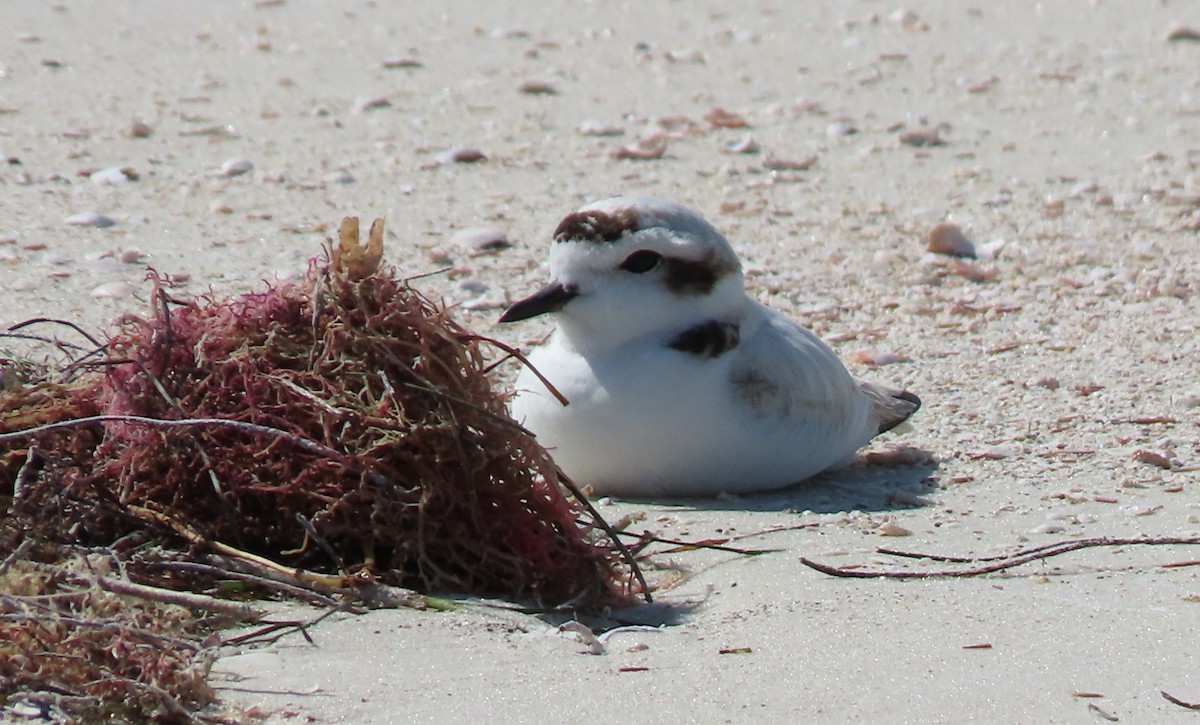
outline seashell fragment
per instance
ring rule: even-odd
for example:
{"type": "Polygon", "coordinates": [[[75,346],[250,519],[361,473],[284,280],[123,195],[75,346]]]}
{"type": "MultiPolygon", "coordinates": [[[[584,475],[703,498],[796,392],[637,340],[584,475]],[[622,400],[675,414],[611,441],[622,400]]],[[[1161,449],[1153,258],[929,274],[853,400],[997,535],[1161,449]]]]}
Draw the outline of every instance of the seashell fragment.
{"type": "Polygon", "coordinates": [[[521,83],[518,89],[520,92],[529,95],[557,95],[558,91],[555,85],[551,81],[540,79],[530,79],[521,83]]]}
{"type": "Polygon", "coordinates": [[[640,139],[633,144],[611,149],[609,154],[616,159],[651,160],[660,158],[665,154],[668,144],[667,136],[663,133],[655,133],[640,139]]]}
{"type": "Polygon", "coordinates": [[[64,223],[68,225],[101,228],[105,228],[113,226],[117,224],[116,220],[105,215],[95,212],[84,212],[71,215],[65,219],[64,223]]]}
{"type": "Polygon", "coordinates": [[[337,170],[324,175],[323,179],[326,183],[343,184],[350,184],[356,181],[355,177],[349,172],[345,170],[337,170]]]}
{"type": "Polygon", "coordinates": [[[927,250],[932,253],[964,258],[974,258],[978,256],[974,245],[957,225],[947,222],[941,222],[932,227],[928,233],[927,250]]]}
{"type": "Polygon", "coordinates": [[[1155,466],[1163,469],[1170,470],[1175,467],[1175,462],[1172,457],[1159,452],[1143,449],[1139,449],[1134,452],[1133,457],[1135,461],[1155,466]]]}
{"type": "Polygon", "coordinates": [[[1030,530],[1029,533],[1034,534],[1053,534],[1060,533],[1066,530],[1066,527],[1061,524],[1051,523],[1044,523],[1030,530]]]}
{"type": "Polygon", "coordinates": [[[505,231],[496,227],[473,227],[460,230],[452,237],[451,242],[454,246],[469,248],[472,256],[479,256],[491,254],[508,249],[513,246],[505,231]]]}
{"type": "Polygon", "coordinates": [[[446,150],[435,157],[439,164],[462,163],[476,163],[486,160],[486,156],[481,150],[471,147],[457,147],[446,150]]]}
{"type": "Polygon", "coordinates": [[[445,265],[449,265],[453,264],[453,258],[445,248],[438,246],[428,248],[425,252],[427,259],[436,264],[445,265]]]}
{"type": "Polygon", "coordinates": [[[831,123],[826,126],[826,135],[831,138],[838,138],[853,135],[858,133],[858,129],[850,121],[836,121],[831,123]]]}
{"type": "Polygon", "coordinates": [[[243,175],[253,170],[255,165],[249,160],[244,158],[233,158],[225,161],[215,175],[218,178],[223,178],[227,179],[243,175]]]}
{"type": "Polygon", "coordinates": [[[935,127],[926,127],[899,133],[898,139],[902,144],[915,147],[922,147],[939,146],[947,144],[941,137],[939,129],[935,127]]]}
{"type": "Polygon", "coordinates": [[[1167,42],[1182,41],[1200,41],[1200,29],[1184,26],[1178,26],[1170,31],[1166,37],[1167,42]]]}
{"type": "Polygon", "coordinates": [[[125,299],[132,295],[134,291],[134,287],[128,283],[122,282],[110,282],[95,287],[91,292],[91,296],[99,299],[103,298],[112,299],[125,299]]]}
{"type": "Polygon", "coordinates": [[[99,170],[90,174],[89,178],[93,183],[109,185],[118,185],[137,180],[141,177],[133,167],[127,165],[119,167],[115,166],[99,170]]]}
{"type": "Polygon", "coordinates": [[[807,170],[817,162],[818,158],[816,155],[811,155],[800,160],[786,159],[770,156],[763,160],[762,164],[764,168],[770,171],[803,171],[807,170]]]}
{"type": "Polygon", "coordinates": [[[917,14],[913,11],[905,8],[898,8],[888,16],[888,20],[900,26],[905,30],[913,32],[922,32],[930,30],[929,24],[921,20],[917,14]]]}
{"type": "Polygon", "coordinates": [[[145,258],[146,254],[141,250],[137,248],[129,248],[121,251],[118,256],[119,262],[126,264],[134,264],[139,262],[145,258]]]}
{"type": "Polygon", "coordinates": [[[607,124],[594,120],[586,120],[579,125],[577,129],[580,134],[586,136],[604,137],[611,136],[619,136],[624,134],[624,128],[615,124],[607,124]]]}
{"type": "Polygon", "coordinates": [[[355,113],[363,113],[368,111],[381,109],[390,107],[392,104],[390,100],[385,97],[364,97],[356,99],[351,110],[355,113]]]}
{"type": "Polygon", "coordinates": [[[876,533],[881,536],[898,537],[908,536],[912,534],[911,530],[901,526],[891,521],[885,521],[876,529],[876,533]]]}
{"type": "Polygon", "coordinates": [[[1196,387],[1184,393],[1181,400],[1183,405],[1188,408],[1200,408],[1200,387],[1196,387]]]}
{"type": "Polygon", "coordinates": [[[123,134],[130,138],[147,138],[154,134],[151,126],[141,121],[134,121],[124,129],[123,134]]]}
{"type": "Polygon", "coordinates": [[[400,69],[404,68],[408,69],[419,68],[423,68],[424,64],[419,60],[415,58],[406,56],[392,56],[384,59],[382,65],[384,69],[400,69]]]}
{"type": "Polygon", "coordinates": [[[751,134],[747,134],[737,141],[730,142],[725,145],[723,150],[727,153],[738,154],[754,154],[760,152],[760,147],[751,134]]]}
{"type": "Polygon", "coordinates": [[[748,124],[742,115],[738,113],[730,111],[721,107],[715,107],[708,112],[702,117],[707,121],[715,128],[743,128],[748,126],[748,124]]]}
{"type": "Polygon", "coordinates": [[[848,359],[856,363],[876,367],[907,361],[907,358],[902,354],[890,351],[875,351],[859,350],[848,355],[848,359]]]}

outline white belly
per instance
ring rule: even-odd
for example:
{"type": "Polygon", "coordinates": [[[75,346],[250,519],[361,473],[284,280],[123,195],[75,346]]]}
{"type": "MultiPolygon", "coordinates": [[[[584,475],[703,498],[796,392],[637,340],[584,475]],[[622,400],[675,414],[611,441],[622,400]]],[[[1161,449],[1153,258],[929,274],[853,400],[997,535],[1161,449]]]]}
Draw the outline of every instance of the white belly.
{"type": "Polygon", "coordinates": [[[793,484],[831,467],[848,462],[870,436],[862,431],[865,401],[849,400],[832,418],[826,410],[812,416],[795,415],[786,419],[756,414],[735,395],[724,359],[699,358],[663,348],[642,347],[641,353],[612,355],[590,362],[553,344],[535,351],[529,359],[571,402],[564,408],[528,370],[521,372],[512,406],[513,416],[534,432],[559,465],[577,484],[591,486],[596,493],[634,497],[700,496],[768,490],[793,484]]]}

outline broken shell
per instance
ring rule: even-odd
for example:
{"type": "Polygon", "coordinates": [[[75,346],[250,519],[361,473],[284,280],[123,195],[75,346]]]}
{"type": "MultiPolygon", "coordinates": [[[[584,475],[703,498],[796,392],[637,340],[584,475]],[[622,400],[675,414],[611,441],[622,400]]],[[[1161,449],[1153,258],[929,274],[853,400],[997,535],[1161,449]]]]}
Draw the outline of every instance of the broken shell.
{"type": "Polygon", "coordinates": [[[473,227],[460,230],[452,237],[451,242],[454,246],[471,248],[471,256],[478,256],[495,253],[513,247],[504,230],[494,227],[473,227]]]}
{"type": "Polygon", "coordinates": [[[110,217],[96,212],[84,212],[69,216],[63,222],[68,225],[104,228],[114,226],[117,222],[110,217]]]}
{"type": "Polygon", "coordinates": [[[95,298],[122,299],[128,298],[134,291],[134,287],[128,283],[122,282],[110,282],[95,287],[91,292],[91,296],[95,298]]]}
{"type": "Polygon", "coordinates": [[[905,8],[898,8],[888,16],[889,21],[897,24],[907,31],[919,32],[927,31],[931,28],[928,24],[920,20],[919,16],[913,11],[905,8]]]}
{"type": "Polygon", "coordinates": [[[599,121],[591,120],[587,120],[580,124],[577,130],[581,135],[602,137],[607,136],[619,136],[624,134],[624,128],[615,124],[606,124],[599,121]]]}
{"type": "Polygon", "coordinates": [[[1170,42],[1183,40],[1188,41],[1200,41],[1200,30],[1186,26],[1180,26],[1171,30],[1165,39],[1170,42]]]}
{"type": "Polygon", "coordinates": [[[147,124],[141,121],[134,121],[129,126],[124,129],[124,135],[130,138],[145,138],[150,137],[153,133],[153,129],[147,124]]]}
{"type": "Polygon", "coordinates": [[[857,134],[858,130],[853,124],[848,121],[836,121],[826,125],[826,135],[831,138],[837,138],[857,134]]]}
{"type": "Polygon", "coordinates": [[[765,169],[772,171],[803,171],[808,169],[816,163],[819,158],[815,155],[811,155],[799,160],[783,159],[778,157],[770,156],[763,160],[762,165],[765,169]]]}
{"type": "Polygon", "coordinates": [[[121,251],[118,257],[119,261],[126,264],[134,264],[140,262],[146,255],[142,250],[135,248],[129,248],[121,251]]]}
{"type": "Polygon", "coordinates": [[[1029,533],[1034,534],[1053,534],[1060,533],[1066,530],[1066,527],[1060,524],[1050,523],[1044,523],[1030,530],[1029,533]]]}
{"type": "Polygon", "coordinates": [[[1186,392],[1182,397],[1181,401],[1184,406],[1190,408],[1195,408],[1200,407],[1200,387],[1196,387],[1186,392]]]}
{"type": "Polygon", "coordinates": [[[1168,470],[1174,468],[1174,460],[1170,457],[1161,453],[1144,449],[1137,449],[1133,455],[1133,460],[1144,463],[1168,470]]]}
{"type": "Polygon", "coordinates": [[[99,184],[103,184],[116,185],[138,180],[140,176],[137,171],[130,166],[123,166],[119,167],[113,166],[92,173],[89,177],[92,182],[99,184]]]}
{"type": "Polygon", "coordinates": [[[892,364],[905,361],[908,359],[899,353],[888,351],[872,351],[861,350],[851,353],[847,358],[855,363],[862,364],[874,367],[892,364]]]}
{"type": "Polygon", "coordinates": [[[342,170],[326,173],[323,178],[326,183],[345,184],[354,183],[356,180],[354,176],[347,171],[342,170]]]}
{"type": "Polygon", "coordinates": [[[724,151],[728,153],[741,154],[753,154],[759,152],[760,147],[751,134],[746,134],[742,139],[725,144],[724,151]]]}
{"type": "Polygon", "coordinates": [[[678,63],[696,63],[698,64],[706,62],[704,54],[698,49],[691,48],[685,49],[668,51],[663,55],[668,61],[678,63]]]}
{"type": "Polygon", "coordinates": [[[249,160],[244,158],[234,158],[224,161],[216,175],[219,178],[231,178],[243,175],[253,170],[255,165],[249,160]]]}
{"type": "Polygon", "coordinates": [[[939,129],[935,127],[927,127],[909,131],[901,132],[898,137],[900,142],[905,145],[916,147],[939,146],[947,144],[941,137],[939,129]]]}
{"type": "Polygon", "coordinates": [[[412,68],[420,68],[425,67],[423,63],[415,58],[402,56],[392,56],[384,59],[382,64],[385,69],[412,68]]]}
{"type": "Polygon", "coordinates": [[[738,113],[729,111],[720,107],[715,107],[705,114],[703,118],[716,128],[743,128],[749,125],[742,115],[738,113]]]}
{"type": "Polygon", "coordinates": [[[53,253],[49,253],[43,256],[43,264],[50,266],[66,266],[74,263],[75,259],[69,255],[53,253]]]}
{"type": "Polygon", "coordinates": [[[368,111],[387,108],[392,105],[389,99],[385,97],[368,97],[366,98],[358,98],[354,103],[352,109],[353,113],[362,113],[368,111]]]}
{"type": "Polygon", "coordinates": [[[518,90],[522,93],[530,95],[557,95],[558,91],[554,84],[550,81],[538,79],[530,79],[521,83],[518,90]]]}
{"type": "Polygon", "coordinates": [[[440,164],[459,163],[475,163],[486,160],[486,156],[483,152],[476,148],[470,147],[457,147],[445,151],[437,155],[436,159],[440,164]]]}
{"type": "Polygon", "coordinates": [[[453,263],[453,258],[445,248],[439,246],[435,246],[426,250],[426,257],[432,262],[436,264],[449,265],[453,263]]]}
{"type": "Polygon", "coordinates": [[[973,243],[966,238],[960,227],[952,223],[942,222],[937,224],[929,231],[928,236],[927,250],[933,253],[966,258],[976,258],[977,254],[973,243]]]}
{"type": "Polygon", "coordinates": [[[640,139],[633,144],[615,148],[610,150],[610,155],[617,159],[650,160],[661,158],[667,149],[668,141],[665,133],[656,133],[640,139]]]}
{"type": "Polygon", "coordinates": [[[891,521],[884,521],[876,530],[877,534],[881,536],[901,537],[913,534],[910,530],[891,521]]]}

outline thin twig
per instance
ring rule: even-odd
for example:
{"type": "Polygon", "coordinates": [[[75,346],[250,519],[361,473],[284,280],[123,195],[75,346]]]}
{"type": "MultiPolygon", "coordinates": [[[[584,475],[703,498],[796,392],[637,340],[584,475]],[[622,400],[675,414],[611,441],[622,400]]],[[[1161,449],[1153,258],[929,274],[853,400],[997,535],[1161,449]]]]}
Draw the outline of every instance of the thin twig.
{"type": "Polygon", "coordinates": [[[1160,690],[1160,694],[1168,701],[1179,706],[1187,709],[1200,711],[1200,702],[1196,702],[1196,703],[1184,701],[1171,695],[1165,691],[1160,690]]]}
{"type": "Polygon", "coordinates": [[[53,318],[40,317],[28,319],[12,325],[7,328],[10,331],[16,331],[32,325],[48,323],[61,325],[70,328],[86,339],[98,349],[105,348],[103,344],[97,340],[97,338],[77,324],[68,320],[53,318]]]}
{"type": "Polygon", "coordinates": [[[917,579],[977,576],[1016,567],[1031,562],[1086,548],[1143,545],[1200,545],[1200,536],[1185,537],[1124,538],[1118,537],[1103,537],[1063,542],[1014,553],[1005,558],[981,566],[959,569],[923,571],[891,570],[863,570],[830,566],[801,557],[800,561],[804,565],[831,576],[858,578],[878,578],[917,579]]]}
{"type": "Polygon", "coordinates": [[[246,644],[252,642],[256,644],[272,644],[285,636],[294,632],[299,632],[310,644],[315,643],[307,630],[340,610],[332,607],[314,618],[307,621],[301,621],[263,622],[264,626],[254,631],[222,640],[222,646],[246,644]],[[257,641],[271,633],[278,633],[272,637],[257,641]]]}
{"type": "Polygon", "coordinates": [[[307,536],[321,548],[334,564],[339,572],[344,576],[349,575],[342,559],[330,544],[317,531],[314,525],[300,512],[295,512],[295,518],[305,531],[307,536]]]}
{"type": "Polygon", "coordinates": [[[605,531],[629,566],[632,573],[641,586],[643,597],[646,603],[652,603],[652,598],[647,580],[645,579],[635,558],[621,540],[617,531],[613,529],[594,507],[588,499],[571,479],[559,469],[558,476],[560,482],[588,511],[596,522],[605,531]]]}
{"type": "Polygon", "coordinates": [[[745,549],[723,545],[734,539],[730,537],[716,538],[696,541],[687,541],[660,537],[645,531],[641,535],[623,531],[619,534],[648,543],[661,543],[675,547],[655,553],[664,554],[679,553],[702,549],[732,553],[742,555],[751,556],[782,551],[782,549],[745,549]]]}
{"type": "Polygon", "coordinates": [[[478,335],[463,335],[462,338],[467,340],[485,342],[494,346],[520,361],[524,365],[537,377],[552,395],[565,407],[569,405],[569,401],[518,349],[489,337],[478,335]]]}
{"type": "Polygon", "coordinates": [[[877,553],[900,557],[955,563],[971,563],[993,561],[1005,561],[1017,556],[1021,556],[1049,550],[1053,550],[1063,545],[1064,542],[1056,542],[1032,547],[1005,554],[977,557],[967,557],[910,552],[881,547],[876,549],[877,553]]]}
{"type": "Polygon", "coordinates": [[[23,558],[26,552],[32,547],[34,540],[32,537],[25,537],[0,564],[0,576],[7,572],[10,567],[17,561],[23,558]]]}
{"type": "Polygon", "coordinates": [[[150,562],[145,565],[148,570],[177,571],[241,581],[309,601],[311,603],[329,607],[342,607],[338,600],[314,590],[274,579],[232,569],[196,562],[164,561],[162,562],[150,562]]]}

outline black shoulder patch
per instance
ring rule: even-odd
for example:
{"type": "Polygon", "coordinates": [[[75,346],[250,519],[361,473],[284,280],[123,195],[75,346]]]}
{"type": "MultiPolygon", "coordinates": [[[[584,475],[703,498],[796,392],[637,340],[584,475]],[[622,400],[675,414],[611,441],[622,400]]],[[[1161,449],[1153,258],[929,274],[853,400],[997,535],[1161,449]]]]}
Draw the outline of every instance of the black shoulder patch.
{"type": "Polygon", "coordinates": [[[622,237],[639,229],[639,219],[636,210],[632,208],[626,208],[613,213],[609,213],[595,210],[579,211],[569,214],[560,222],[553,235],[555,242],[581,241],[602,242],[614,242],[622,237]]]}
{"type": "Polygon", "coordinates": [[[731,322],[724,322],[713,319],[686,330],[675,337],[669,344],[672,349],[702,357],[716,358],[736,348],[740,341],[739,325],[731,322]]]}

